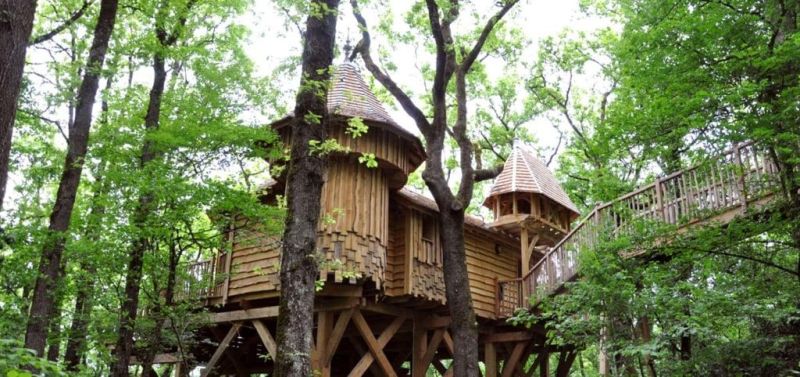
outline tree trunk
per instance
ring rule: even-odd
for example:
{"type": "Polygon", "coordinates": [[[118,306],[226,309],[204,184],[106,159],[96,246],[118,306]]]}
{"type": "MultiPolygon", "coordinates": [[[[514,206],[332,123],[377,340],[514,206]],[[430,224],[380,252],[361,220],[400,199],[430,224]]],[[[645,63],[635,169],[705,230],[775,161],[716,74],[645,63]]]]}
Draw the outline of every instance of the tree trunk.
{"type": "Polygon", "coordinates": [[[7,181],[11,143],[20,87],[24,69],[26,50],[32,31],[36,5],[36,0],[0,0],[0,52],[0,105],[0,211],[2,207],[7,181]]]}
{"type": "Polygon", "coordinates": [[[440,205],[441,234],[443,251],[443,273],[446,278],[445,283],[447,303],[452,321],[450,327],[452,332],[454,345],[453,370],[455,376],[479,376],[478,362],[478,328],[471,295],[466,260],[464,230],[464,210],[454,211],[440,205]]]}
{"type": "Polygon", "coordinates": [[[311,9],[327,9],[323,15],[308,14],[302,61],[302,75],[291,127],[291,154],[287,182],[287,215],[284,232],[280,274],[281,287],[280,306],[277,330],[278,353],[276,358],[275,373],[277,377],[304,377],[312,375],[310,360],[312,340],[315,281],[319,275],[319,268],[316,256],[317,226],[320,215],[321,188],[324,182],[325,157],[309,151],[309,142],[313,140],[321,141],[326,139],[326,127],[329,117],[327,109],[327,89],[322,93],[307,88],[319,87],[314,83],[327,83],[330,78],[329,68],[333,62],[339,0],[313,0],[311,9]],[[321,116],[321,121],[314,122],[309,114],[321,116]]]}
{"type": "MultiPolygon", "coordinates": [[[[154,204],[154,194],[143,186],[132,221],[139,233],[134,240],[127,269],[126,282],[124,300],[122,304],[118,335],[118,339],[114,353],[115,362],[111,374],[116,377],[128,377],[129,362],[133,351],[133,337],[139,302],[139,294],[141,283],[144,254],[151,247],[149,237],[143,233],[148,218],[154,204]]],[[[146,135],[158,129],[161,107],[161,102],[166,81],[165,59],[160,52],[155,54],[153,61],[154,78],[149,97],[148,109],[145,118],[146,135]]],[[[146,138],[142,147],[140,159],[140,168],[142,172],[147,173],[147,165],[161,156],[152,141],[146,138]]]]}
{"type": "MultiPolygon", "coordinates": [[[[154,333],[148,347],[142,356],[142,362],[143,370],[151,370],[155,356],[162,350],[162,328],[166,320],[166,317],[163,312],[164,307],[168,308],[172,306],[174,302],[175,289],[178,264],[182,255],[177,238],[172,238],[170,245],[170,249],[167,278],[163,306],[158,298],[149,314],[154,317],[155,322],[154,333]]],[[[159,292],[156,292],[156,297],[160,297],[159,292]]]]}
{"type": "Polygon", "coordinates": [[[47,338],[47,332],[51,319],[55,288],[60,280],[59,271],[68,228],[80,181],[92,120],[92,112],[98,87],[99,75],[104,63],[107,49],[116,19],[118,0],[103,0],[94,32],[94,36],[82,82],[78,92],[74,124],[70,130],[65,163],[54,206],[50,218],[49,235],[44,244],[38,271],[25,339],[25,347],[33,350],[42,357],[47,338]]]}
{"type": "MultiPolygon", "coordinates": [[[[67,371],[76,372],[82,359],[85,346],[89,320],[93,303],[92,298],[94,291],[94,275],[96,271],[94,261],[90,259],[80,260],[80,268],[81,274],[78,279],[78,289],[64,357],[64,361],[67,371]]],[[[107,179],[104,177],[108,162],[104,159],[99,164],[95,173],[95,183],[92,201],[89,211],[89,216],[82,235],[92,243],[98,242],[100,233],[97,229],[106,210],[104,201],[110,187],[107,179]]],[[[104,99],[101,104],[101,121],[107,126],[108,102],[104,99]]],[[[114,79],[108,77],[106,84],[106,90],[110,89],[114,79]]]]}

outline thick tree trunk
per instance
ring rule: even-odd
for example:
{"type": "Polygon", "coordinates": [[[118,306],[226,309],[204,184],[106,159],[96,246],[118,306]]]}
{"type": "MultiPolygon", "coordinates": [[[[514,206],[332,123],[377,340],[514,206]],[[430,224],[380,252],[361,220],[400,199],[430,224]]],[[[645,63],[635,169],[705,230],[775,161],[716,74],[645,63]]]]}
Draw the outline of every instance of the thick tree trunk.
{"type": "MultiPolygon", "coordinates": [[[[94,293],[94,276],[96,269],[93,260],[84,259],[79,262],[81,274],[78,279],[78,289],[64,357],[64,362],[67,371],[76,372],[82,359],[86,341],[89,320],[93,303],[91,299],[94,293]]],[[[93,197],[89,212],[89,216],[82,235],[92,243],[97,242],[100,234],[98,227],[106,210],[104,202],[104,198],[108,193],[110,186],[105,176],[108,161],[104,159],[99,164],[95,173],[95,184],[93,188],[93,197]]],[[[103,100],[101,106],[101,120],[106,126],[108,123],[108,102],[103,100]]],[[[110,89],[113,82],[113,78],[107,78],[106,89],[110,89]]]]}
{"type": "Polygon", "coordinates": [[[36,6],[36,0],[0,0],[0,52],[0,105],[0,210],[2,207],[7,181],[11,143],[20,87],[24,69],[26,51],[32,30],[36,6]]]}
{"type": "Polygon", "coordinates": [[[280,276],[281,286],[280,307],[277,330],[278,353],[276,358],[275,375],[279,377],[304,377],[313,375],[310,362],[312,340],[315,281],[319,275],[319,268],[316,256],[317,226],[320,215],[321,188],[324,181],[325,157],[309,151],[309,142],[313,140],[321,141],[326,138],[326,127],[329,117],[327,109],[327,89],[322,93],[308,88],[319,88],[315,83],[327,83],[330,77],[329,68],[333,62],[339,0],[314,0],[311,9],[327,9],[323,14],[308,14],[302,61],[302,75],[291,127],[291,152],[286,191],[288,208],[283,239],[280,276]],[[309,114],[321,116],[321,120],[314,122],[309,114]]]}
{"type": "MultiPolygon", "coordinates": [[[[129,360],[132,355],[134,346],[133,337],[139,302],[139,294],[142,275],[144,254],[150,247],[149,237],[143,233],[148,218],[154,204],[154,195],[147,188],[143,188],[132,220],[139,232],[132,246],[127,271],[124,300],[122,304],[117,343],[114,352],[115,363],[112,369],[112,375],[116,377],[129,377],[129,360]]],[[[154,77],[150,93],[148,107],[145,119],[145,129],[148,134],[158,129],[161,109],[161,102],[166,81],[165,59],[160,53],[156,53],[153,62],[154,77]]],[[[145,174],[147,165],[157,159],[160,154],[151,140],[146,139],[143,145],[140,158],[140,168],[145,174]]]]}
{"type": "Polygon", "coordinates": [[[441,233],[443,250],[443,272],[445,277],[446,296],[452,322],[450,326],[454,341],[453,370],[455,376],[479,376],[480,372],[478,368],[478,326],[470,292],[469,279],[466,262],[464,228],[464,210],[454,211],[440,206],[441,233]]]}
{"type": "Polygon", "coordinates": [[[104,63],[107,49],[116,19],[118,0],[103,0],[94,32],[94,36],[82,83],[78,92],[74,125],[70,130],[65,163],[54,206],[50,218],[49,235],[44,245],[38,271],[25,339],[25,347],[34,350],[39,357],[43,354],[47,338],[47,332],[51,319],[55,288],[60,279],[59,271],[70,220],[80,182],[83,165],[88,146],[88,141],[92,120],[92,112],[98,87],[99,75],[104,63]]]}

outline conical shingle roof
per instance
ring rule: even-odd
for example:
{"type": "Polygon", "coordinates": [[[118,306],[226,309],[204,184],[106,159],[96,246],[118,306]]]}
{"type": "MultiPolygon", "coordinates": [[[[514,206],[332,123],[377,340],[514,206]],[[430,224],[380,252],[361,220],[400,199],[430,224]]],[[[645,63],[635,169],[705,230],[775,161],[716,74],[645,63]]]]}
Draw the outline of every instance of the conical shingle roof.
{"type": "Polygon", "coordinates": [[[542,161],[530,152],[516,146],[504,165],[503,171],[495,180],[487,200],[492,197],[503,194],[515,192],[523,192],[541,194],[551,199],[575,213],[579,214],[578,209],[562,188],[552,173],[542,161]]]}
{"type": "Polygon", "coordinates": [[[331,80],[331,86],[328,96],[327,102],[329,112],[334,114],[351,117],[359,117],[365,120],[369,120],[389,124],[396,127],[400,127],[391,117],[377,98],[369,88],[356,65],[350,62],[346,62],[336,67],[331,80]]]}

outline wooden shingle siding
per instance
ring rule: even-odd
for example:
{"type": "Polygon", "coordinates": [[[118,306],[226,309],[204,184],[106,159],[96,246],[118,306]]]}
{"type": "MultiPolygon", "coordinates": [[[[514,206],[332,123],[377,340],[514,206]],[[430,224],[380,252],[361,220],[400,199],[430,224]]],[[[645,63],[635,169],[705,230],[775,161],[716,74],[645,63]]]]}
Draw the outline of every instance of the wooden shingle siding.
{"type": "MultiPolygon", "coordinates": [[[[388,241],[389,225],[387,214],[389,206],[389,191],[386,180],[380,169],[371,168],[350,159],[336,158],[329,164],[321,201],[322,215],[330,218],[333,222],[320,221],[320,234],[318,247],[325,252],[327,260],[336,264],[329,264],[321,270],[321,278],[325,278],[328,274],[333,274],[335,282],[342,282],[347,276],[356,274],[365,278],[370,278],[379,288],[385,280],[386,258],[386,249],[388,241]]],[[[346,279],[355,282],[356,278],[346,279]]]]}

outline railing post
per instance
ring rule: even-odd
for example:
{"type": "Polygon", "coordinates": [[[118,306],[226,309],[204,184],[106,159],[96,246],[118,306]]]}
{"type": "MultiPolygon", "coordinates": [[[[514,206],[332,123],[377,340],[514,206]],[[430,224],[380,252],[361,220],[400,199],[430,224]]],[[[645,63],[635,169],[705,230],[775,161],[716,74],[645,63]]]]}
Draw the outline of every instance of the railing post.
{"type": "Polygon", "coordinates": [[[660,177],[656,179],[655,183],[656,205],[657,215],[660,220],[666,222],[666,218],[664,210],[664,205],[662,185],[662,178],[660,177]]]}
{"type": "Polygon", "coordinates": [[[741,203],[742,208],[747,208],[748,204],[747,198],[746,181],[747,170],[746,170],[741,158],[741,147],[740,143],[735,143],[734,147],[735,163],[739,171],[737,172],[739,176],[738,179],[739,192],[741,203]]]}

